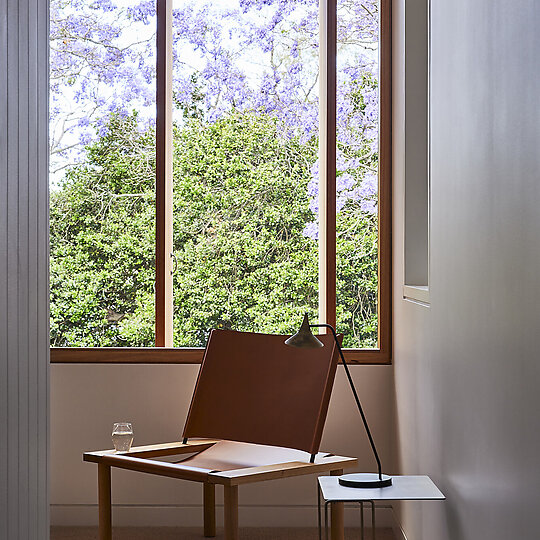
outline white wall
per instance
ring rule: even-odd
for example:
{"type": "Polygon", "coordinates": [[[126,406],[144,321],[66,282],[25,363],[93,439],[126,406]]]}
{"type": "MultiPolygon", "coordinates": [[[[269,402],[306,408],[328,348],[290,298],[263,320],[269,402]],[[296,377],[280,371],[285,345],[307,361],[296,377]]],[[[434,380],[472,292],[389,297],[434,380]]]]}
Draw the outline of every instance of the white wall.
{"type": "Polygon", "coordinates": [[[429,473],[449,499],[444,503],[409,503],[403,507],[402,524],[409,540],[533,540],[539,537],[540,429],[538,395],[540,368],[538,348],[540,292],[540,103],[540,4],[534,0],[452,0],[432,0],[431,144],[432,148],[430,253],[430,307],[425,307],[402,299],[404,247],[403,238],[405,168],[404,19],[405,10],[414,7],[418,0],[395,0],[395,127],[394,131],[395,185],[394,259],[395,263],[395,373],[399,462],[403,473],[429,473]]]}
{"type": "MultiPolygon", "coordinates": [[[[97,525],[97,470],[95,465],[82,462],[82,451],[111,448],[110,433],[113,421],[133,421],[136,445],[179,440],[198,370],[196,365],[52,365],[51,370],[51,517],[53,525],[97,525]]],[[[113,485],[114,523],[118,525],[180,525],[193,526],[202,524],[202,487],[198,484],[113,469],[113,485]]],[[[316,476],[304,477],[244,486],[239,491],[240,525],[295,526],[314,526],[316,522],[316,476]]],[[[351,366],[352,372],[385,468],[389,472],[394,472],[393,437],[392,366],[351,366]]],[[[343,370],[339,367],[321,448],[342,455],[360,456],[364,470],[375,471],[375,464],[343,370]]],[[[359,520],[356,509],[351,519],[359,520]]],[[[221,491],[218,487],[218,502],[221,503],[221,491]]]]}
{"type": "Polygon", "coordinates": [[[48,378],[49,368],[48,303],[48,154],[47,135],[48,113],[47,106],[48,84],[48,0],[8,0],[0,2],[0,540],[43,540],[48,538],[48,378]]]}

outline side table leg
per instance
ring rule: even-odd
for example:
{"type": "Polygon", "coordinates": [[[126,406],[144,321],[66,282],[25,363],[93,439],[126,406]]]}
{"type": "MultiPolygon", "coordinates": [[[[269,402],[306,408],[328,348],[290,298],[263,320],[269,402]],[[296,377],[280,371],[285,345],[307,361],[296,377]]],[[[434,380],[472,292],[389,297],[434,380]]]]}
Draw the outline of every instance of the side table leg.
{"type": "Polygon", "coordinates": [[[205,483],[203,485],[203,496],[204,518],[204,537],[215,537],[216,535],[215,503],[215,484],[205,483]]]}
{"type": "Polygon", "coordinates": [[[99,540],[112,540],[112,526],[111,503],[111,470],[110,466],[98,464],[98,494],[99,516],[99,540]]]}
{"type": "Polygon", "coordinates": [[[375,505],[374,501],[369,501],[371,502],[372,524],[372,540],[375,540],[376,538],[376,530],[375,511],[375,505]]]}
{"type": "Polygon", "coordinates": [[[224,486],[224,516],[225,540],[238,540],[238,486],[224,486]]]}
{"type": "MultiPolygon", "coordinates": [[[[331,502],[331,540],[344,540],[344,504],[341,502],[331,502]]],[[[340,476],[344,473],[342,469],[338,469],[336,470],[330,471],[330,475],[335,476],[340,476]]]]}
{"type": "Polygon", "coordinates": [[[327,501],[324,506],[325,514],[325,540],[329,540],[328,533],[328,507],[330,503],[331,502],[327,501]]]}
{"type": "Polygon", "coordinates": [[[317,480],[317,491],[318,513],[318,528],[319,540],[322,540],[322,529],[321,508],[321,490],[319,482],[317,480]]]}
{"type": "Polygon", "coordinates": [[[361,531],[361,540],[365,540],[365,534],[364,515],[364,505],[363,501],[359,502],[360,507],[360,511],[361,531]]]}

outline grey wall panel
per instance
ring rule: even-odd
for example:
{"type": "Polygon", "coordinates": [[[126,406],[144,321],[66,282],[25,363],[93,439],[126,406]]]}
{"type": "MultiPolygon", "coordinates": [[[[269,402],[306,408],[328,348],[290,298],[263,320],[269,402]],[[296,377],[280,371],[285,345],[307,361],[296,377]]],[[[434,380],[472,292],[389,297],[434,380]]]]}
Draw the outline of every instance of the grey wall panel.
{"type": "MultiPolygon", "coordinates": [[[[6,313],[7,307],[7,236],[5,229],[7,209],[7,79],[5,75],[7,71],[7,15],[6,6],[2,2],[0,10],[0,75],[0,126],[0,313],[6,313]]],[[[8,407],[7,388],[8,374],[7,357],[8,353],[7,334],[7,317],[0,315],[0,509],[6,509],[8,498],[8,482],[7,478],[8,464],[7,458],[8,450],[7,428],[8,416],[8,407]]],[[[0,539],[7,539],[7,520],[0,516],[0,539]]]]}
{"type": "Polygon", "coordinates": [[[3,0],[0,4],[0,150],[0,487],[0,540],[47,539],[49,534],[48,501],[48,386],[49,382],[48,323],[48,15],[48,2],[44,0],[3,0]]]}
{"type": "MultiPolygon", "coordinates": [[[[540,433],[539,393],[540,381],[540,357],[538,350],[540,291],[540,32],[540,3],[536,0],[452,0],[431,0],[431,157],[430,308],[400,298],[403,271],[404,169],[406,143],[395,128],[395,281],[394,349],[399,457],[403,474],[430,474],[448,498],[443,504],[406,503],[401,518],[407,536],[416,540],[534,540],[539,537],[540,433]]],[[[403,13],[413,0],[396,0],[396,13],[401,17],[396,26],[395,103],[398,119],[403,117],[403,58],[400,46],[404,41],[403,13]]]]}

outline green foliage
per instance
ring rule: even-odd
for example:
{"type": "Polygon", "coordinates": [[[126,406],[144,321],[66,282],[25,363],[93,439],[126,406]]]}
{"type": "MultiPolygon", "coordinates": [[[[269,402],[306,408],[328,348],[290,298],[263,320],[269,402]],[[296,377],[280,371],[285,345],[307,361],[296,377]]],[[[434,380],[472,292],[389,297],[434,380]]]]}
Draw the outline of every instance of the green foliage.
{"type": "Polygon", "coordinates": [[[359,186],[365,187],[362,197],[350,197],[337,215],[336,229],[337,233],[336,247],[337,255],[337,284],[336,326],[344,335],[343,346],[353,348],[376,348],[378,340],[378,318],[377,309],[378,287],[378,215],[371,210],[366,212],[366,208],[372,205],[374,211],[377,202],[376,183],[378,172],[378,145],[370,145],[370,138],[375,134],[367,132],[365,125],[355,126],[354,119],[366,113],[366,106],[364,92],[368,89],[375,90],[378,85],[376,79],[370,73],[364,73],[360,78],[354,81],[348,95],[351,105],[347,117],[349,136],[347,144],[338,141],[337,147],[344,160],[357,165],[344,171],[354,180],[352,191],[359,186]],[[373,192],[366,191],[366,185],[373,186],[373,192]],[[366,179],[371,178],[371,185],[366,179]]]}
{"type": "Polygon", "coordinates": [[[348,201],[346,207],[337,215],[337,225],[338,235],[336,249],[337,253],[336,284],[337,305],[336,310],[336,328],[344,335],[343,346],[353,348],[376,348],[378,340],[378,323],[377,308],[378,286],[378,245],[377,216],[363,213],[353,201],[348,201]]]}
{"type": "Polygon", "coordinates": [[[112,116],[108,132],[89,148],[88,163],[69,170],[61,187],[52,191],[50,204],[51,246],[50,278],[51,284],[51,344],[57,346],[140,346],[153,344],[153,301],[151,293],[154,279],[155,196],[154,191],[155,147],[152,133],[138,134],[136,116],[125,119],[118,116],[112,116]]]}
{"type": "Polygon", "coordinates": [[[174,332],[175,346],[204,344],[208,330],[223,323],[239,330],[270,332],[286,332],[293,329],[306,310],[314,317],[317,310],[317,244],[302,233],[306,223],[315,217],[309,209],[307,193],[311,165],[317,156],[314,144],[301,145],[297,140],[281,138],[275,120],[265,115],[233,115],[209,125],[195,120],[175,136],[174,243],[178,266],[174,282],[175,325],[174,332]]]}
{"type": "MultiPolygon", "coordinates": [[[[232,114],[210,124],[194,118],[174,133],[174,249],[178,264],[174,279],[174,346],[204,346],[210,328],[228,326],[240,330],[287,333],[295,329],[306,311],[317,321],[318,289],[317,242],[304,234],[305,226],[314,220],[307,194],[311,168],[317,157],[317,140],[304,143],[283,137],[275,119],[265,114],[232,114]]],[[[136,117],[112,116],[107,132],[88,149],[88,162],[69,171],[63,184],[51,194],[51,344],[59,346],[152,346],[154,339],[154,258],[155,212],[154,178],[155,172],[154,133],[138,133],[136,117]]],[[[376,344],[377,247],[376,216],[366,213],[351,199],[339,214],[338,263],[338,330],[346,333],[346,346],[372,346],[376,344]]]]}

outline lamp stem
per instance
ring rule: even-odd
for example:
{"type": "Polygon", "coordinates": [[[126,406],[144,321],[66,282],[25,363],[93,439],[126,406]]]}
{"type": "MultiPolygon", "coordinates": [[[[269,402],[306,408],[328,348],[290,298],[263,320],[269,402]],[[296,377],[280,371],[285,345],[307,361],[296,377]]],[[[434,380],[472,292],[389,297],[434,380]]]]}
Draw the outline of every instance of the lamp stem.
{"type": "Polygon", "coordinates": [[[382,480],[382,467],[375,445],[374,441],[372,436],[364,413],[350,372],[342,351],[335,329],[330,325],[325,323],[323,324],[310,324],[309,327],[322,327],[330,329],[332,333],[338,349],[346,374],[358,408],[374,455],[377,463],[379,480],[382,480]]]}

